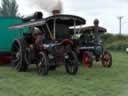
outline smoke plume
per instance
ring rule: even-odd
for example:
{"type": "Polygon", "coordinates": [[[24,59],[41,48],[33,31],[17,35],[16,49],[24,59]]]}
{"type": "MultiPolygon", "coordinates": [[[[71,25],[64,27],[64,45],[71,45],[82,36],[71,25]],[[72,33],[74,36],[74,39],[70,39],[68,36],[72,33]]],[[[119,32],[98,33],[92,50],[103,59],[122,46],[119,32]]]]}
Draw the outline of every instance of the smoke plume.
{"type": "Polygon", "coordinates": [[[36,7],[36,8],[45,10],[49,12],[52,12],[54,10],[60,10],[61,13],[63,8],[62,7],[62,2],[59,0],[25,0],[28,1],[29,5],[32,6],[36,7]]]}

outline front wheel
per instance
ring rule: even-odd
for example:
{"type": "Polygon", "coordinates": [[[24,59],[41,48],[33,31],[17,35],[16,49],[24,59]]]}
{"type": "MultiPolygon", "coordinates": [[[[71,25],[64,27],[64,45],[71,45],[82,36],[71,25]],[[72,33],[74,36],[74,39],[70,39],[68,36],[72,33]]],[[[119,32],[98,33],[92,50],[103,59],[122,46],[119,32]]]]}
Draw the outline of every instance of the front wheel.
{"type": "Polygon", "coordinates": [[[84,52],[82,56],[82,61],[85,66],[85,67],[90,68],[93,66],[93,57],[91,53],[89,52],[84,52]]]}
{"type": "Polygon", "coordinates": [[[38,70],[39,74],[44,75],[48,75],[49,67],[47,57],[44,52],[40,52],[39,57],[39,61],[37,67],[38,65],[38,70]]]}
{"type": "Polygon", "coordinates": [[[69,53],[68,51],[66,55],[65,56],[65,68],[67,73],[70,74],[74,75],[78,72],[78,68],[79,64],[78,63],[78,59],[75,53],[76,52],[71,51],[69,53]]]}
{"type": "Polygon", "coordinates": [[[105,67],[106,67],[110,68],[112,65],[112,55],[109,53],[111,52],[105,51],[102,56],[102,60],[100,61],[102,61],[102,65],[105,67]]]}

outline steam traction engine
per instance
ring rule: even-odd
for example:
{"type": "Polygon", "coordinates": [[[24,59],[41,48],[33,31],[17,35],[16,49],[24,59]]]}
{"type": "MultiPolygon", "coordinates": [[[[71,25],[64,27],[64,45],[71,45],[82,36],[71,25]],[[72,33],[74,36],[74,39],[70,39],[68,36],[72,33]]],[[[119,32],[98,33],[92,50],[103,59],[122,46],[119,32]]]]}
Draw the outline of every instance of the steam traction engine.
{"type": "MultiPolygon", "coordinates": [[[[41,30],[42,34],[41,33],[37,39],[39,39],[39,37],[44,37],[39,45],[41,47],[36,47],[39,46],[35,44],[35,39],[33,39],[32,33],[28,33],[23,35],[24,36],[19,39],[16,39],[12,45],[12,57],[13,55],[12,63],[15,68],[19,71],[27,71],[29,65],[34,63],[35,65],[36,63],[38,71],[40,74],[47,75],[49,71],[49,70],[53,70],[60,65],[63,64],[65,65],[66,72],[70,74],[76,74],[78,70],[78,61],[77,56],[73,49],[74,42],[72,41],[69,28],[71,26],[73,26],[85,24],[85,20],[82,18],[77,16],[67,15],[54,15],[56,16],[51,16],[45,19],[40,19],[33,21],[34,20],[21,24],[15,25],[10,27],[11,29],[15,29],[25,27],[36,27],[41,30]],[[30,45],[35,45],[35,47],[31,48],[35,50],[31,50],[30,45]],[[32,54],[35,53],[35,54],[33,57],[32,54]]],[[[40,38],[39,42],[41,40],[40,38]]]]}

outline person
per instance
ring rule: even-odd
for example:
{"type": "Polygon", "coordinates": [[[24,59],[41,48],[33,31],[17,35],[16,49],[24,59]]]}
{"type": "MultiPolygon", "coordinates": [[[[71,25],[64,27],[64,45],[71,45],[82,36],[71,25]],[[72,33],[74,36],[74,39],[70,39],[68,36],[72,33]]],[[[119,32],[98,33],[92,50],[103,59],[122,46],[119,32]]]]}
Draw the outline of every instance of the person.
{"type": "Polygon", "coordinates": [[[28,50],[30,54],[30,56],[28,56],[32,59],[30,60],[34,60],[38,59],[38,56],[40,52],[43,48],[43,46],[44,34],[39,28],[36,27],[32,28],[31,28],[33,43],[29,45],[28,50]]]}
{"type": "Polygon", "coordinates": [[[41,50],[42,48],[43,41],[45,37],[44,34],[39,28],[35,27],[34,27],[32,31],[33,44],[30,45],[30,48],[34,48],[34,46],[36,50],[41,50]]]}

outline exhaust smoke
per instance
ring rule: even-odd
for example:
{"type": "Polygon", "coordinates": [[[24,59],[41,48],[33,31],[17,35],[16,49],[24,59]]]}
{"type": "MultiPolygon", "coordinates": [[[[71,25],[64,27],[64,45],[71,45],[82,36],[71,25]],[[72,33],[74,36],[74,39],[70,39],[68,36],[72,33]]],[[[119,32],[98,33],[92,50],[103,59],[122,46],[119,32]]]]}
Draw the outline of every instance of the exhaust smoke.
{"type": "Polygon", "coordinates": [[[52,13],[54,9],[55,10],[59,10],[60,12],[61,13],[63,9],[62,6],[63,8],[62,3],[62,1],[60,0],[25,0],[28,2],[29,6],[33,6],[37,8],[42,10],[46,10],[47,12],[52,13]]]}

